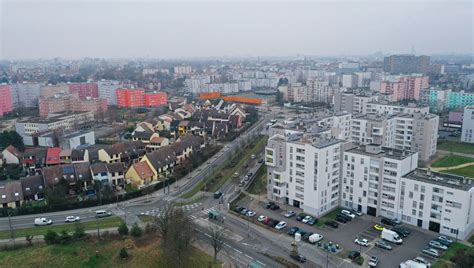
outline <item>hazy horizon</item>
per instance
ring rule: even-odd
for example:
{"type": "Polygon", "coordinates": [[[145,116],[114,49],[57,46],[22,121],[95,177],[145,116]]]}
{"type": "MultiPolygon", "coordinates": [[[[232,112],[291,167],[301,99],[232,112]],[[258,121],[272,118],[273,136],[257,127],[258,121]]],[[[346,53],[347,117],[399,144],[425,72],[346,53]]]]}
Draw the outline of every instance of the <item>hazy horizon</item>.
{"type": "Polygon", "coordinates": [[[158,59],[232,57],[272,57],[303,55],[322,56],[351,55],[369,55],[376,52],[393,53],[440,54],[473,54],[473,5],[471,1],[418,1],[414,3],[403,1],[394,2],[380,1],[310,1],[293,3],[265,1],[256,3],[244,2],[191,2],[143,1],[137,2],[104,0],[80,2],[75,0],[66,1],[30,1],[0,0],[0,59],[74,58],[154,58],[158,59]]]}

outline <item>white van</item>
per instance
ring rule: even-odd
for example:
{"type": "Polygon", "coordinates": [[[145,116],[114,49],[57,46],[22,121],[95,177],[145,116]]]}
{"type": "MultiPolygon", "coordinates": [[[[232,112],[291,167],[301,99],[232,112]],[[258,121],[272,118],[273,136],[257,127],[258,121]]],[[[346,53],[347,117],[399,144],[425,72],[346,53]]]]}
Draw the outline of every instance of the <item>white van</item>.
{"type": "Polygon", "coordinates": [[[109,211],[103,210],[100,210],[96,211],[96,217],[99,218],[111,216],[113,214],[109,211]]]}
{"type": "Polygon", "coordinates": [[[51,225],[53,223],[51,219],[41,218],[36,218],[34,221],[34,225],[37,226],[51,225]]]}

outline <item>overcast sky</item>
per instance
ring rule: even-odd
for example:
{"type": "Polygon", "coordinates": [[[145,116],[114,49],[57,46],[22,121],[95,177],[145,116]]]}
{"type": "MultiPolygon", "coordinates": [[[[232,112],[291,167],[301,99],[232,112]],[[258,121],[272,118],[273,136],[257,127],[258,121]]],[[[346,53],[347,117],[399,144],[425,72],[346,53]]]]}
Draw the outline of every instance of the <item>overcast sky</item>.
{"type": "Polygon", "coordinates": [[[68,58],[97,57],[112,58],[116,57],[125,58],[137,57],[166,58],[218,56],[291,56],[299,54],[310,55],[364,55],[380,51],[386,53],[410,53],[413,46],[417,54],[462,53],[473,53],[473,1],[409,1],[359,0],[335,1],[278,2],[264,1],[255,4],[248,1],[233,2],[227,1],[212,2],[196,1],[120,1],[104,0],[90,1],[68,0],[33,1],[13,0],[0,0],[0,59],[26,59],[59,57],[68,58]]]}

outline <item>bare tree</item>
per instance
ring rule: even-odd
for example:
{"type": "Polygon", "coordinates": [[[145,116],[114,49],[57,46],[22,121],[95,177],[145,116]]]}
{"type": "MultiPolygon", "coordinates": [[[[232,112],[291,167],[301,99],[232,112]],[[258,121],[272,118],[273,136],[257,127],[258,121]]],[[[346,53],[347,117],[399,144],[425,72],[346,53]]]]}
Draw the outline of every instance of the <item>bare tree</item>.
{"type": "Polygon", "coordinates": [[[209,228],[210,234],[209,240],[214,250],[214,262],[216,262],[218,253],[223,249],[225,243],[224,238],[225,238],[224,234],[225,230],[223,227],[216,226],[218,227],[211,227],[209,228]]]}
{"type": "Polygon", "coordinates": [[[167,243],[168,236],[172,222],[174,207],[173,205],[169,204],[168,203],[163,209],[160,214],[155,217],[153,222],[158,232],[162,238],[163,240],[163,244],[167,243]]]}
{"type": "Polygon", "coordinates": [[[194,242],[195,235],[193,223],[187,216],[182,209],[174,209],[170,229],[168,235],[170,236],[167,240],[168,244],[165,248],[171,256],[177,257],[177,267],[184,267],[185,262],[187,261],[190,255],[190,251],[192,250],[192,242],[194,242]]]}

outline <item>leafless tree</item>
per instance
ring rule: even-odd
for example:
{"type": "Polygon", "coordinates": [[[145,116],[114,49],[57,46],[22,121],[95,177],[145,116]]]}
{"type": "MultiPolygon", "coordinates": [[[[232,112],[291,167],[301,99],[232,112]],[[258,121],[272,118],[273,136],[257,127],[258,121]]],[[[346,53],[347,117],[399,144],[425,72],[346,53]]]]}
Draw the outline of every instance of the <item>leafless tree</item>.
{"type": "Polygon", "coordinates": [[[214,262],[216,262],[218,253],[223,249],[225,243],[224,238],[225,240],[225,229],[222,227],[218,226],[216,227],[211,227],[209,228],[210,234],[209,241],[214,250],[214,262]]]}
{"type": "Polygon", "coordinates": [[[177,267],[184,267],[184,265],[189,256],[192,249],[192,243],[194,242],[195,234],[193,222],[190,220],[182,209],[174,209],[170,227],[168,234],[168,245],[165,246],[166,251],[168,252],[169,256],[174,256],[177,260],[177,267]]]}
{"type": "Polygon", "coordinates": [[[162,238],[163,240],[163,245],[167,243],[168,236],[172,222],[174,207],[172,204],[168,204],[168,205],[164,207],[160,214],[158,216],[154,217],[154,225],[155,225],[158,232],[162,238]]]}

